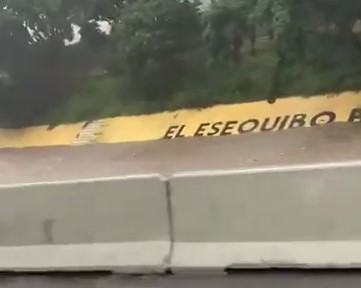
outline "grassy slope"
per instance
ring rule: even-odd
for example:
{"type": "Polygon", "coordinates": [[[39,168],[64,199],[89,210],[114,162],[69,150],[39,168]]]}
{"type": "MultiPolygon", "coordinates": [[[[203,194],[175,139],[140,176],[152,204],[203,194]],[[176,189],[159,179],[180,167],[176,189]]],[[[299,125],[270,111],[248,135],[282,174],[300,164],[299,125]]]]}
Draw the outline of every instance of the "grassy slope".
{"type": "Polygon", "coordinates": [[[241,65],[238,67],[220,66],[222,65],[208,69],[203,77],[204,81],[197,83],[193,83],[169,97],[168,101],[156,102],[158,101],[149,102],[137,100],[131,101],[122,99],[120,92],[122,84],[122,78],[112,78],[107,75],[92,77],[77,94],[55,111],[46,117],[45,122],[51,123],[72,122],[88,119],[92,119],[122,115],[134,115],[145,114],[167,110],[171,111],[182,108],[201,108],[223,103],[239,103],[256,101],[265,99],[269,93],[271,81],[271,76],[275,67],[276,61],[276,57],[269,41],[260,40],[257,45],[257,56],[250,56],[246,47],[241,65]]]}
{"type": "MultiPolygon", "coordinates": [[[[201,108],[219,104],[252,102],[267,99],[270,93],[272,77],[274,73],[277,59],[271,42],[267,40],[258,40],[257,45],[257,55],[252,57],[249,53],[249,47],[244,48],[242,63],[237,67],[231,67],[227,65],[219,66],[207,69],[202,78],[204,80],[191,83],[179,91],[170,95],[167,101],[156,101],[148,102],[137,99],[131,100],[122,98],[122,93],[118,92],[122,89],[122,78],[110,78],[108,75],[98,76],[86,81],[86,85],[79,91],[78,95],[74,96],[54,113],[50,114],[44,121],[53,124],[124,115],[132,115],[147,114],[162,111],[170,111],[183,108],[201,108]]],[[[285,74],[281,97],[300,95],[308,96],[318,94],[348,90],[358,90],[361,86],[360,67],[359,63],[340,65],[321,70],[315,68],[311,65],[299,64],[289,67],[285,74]]]]}

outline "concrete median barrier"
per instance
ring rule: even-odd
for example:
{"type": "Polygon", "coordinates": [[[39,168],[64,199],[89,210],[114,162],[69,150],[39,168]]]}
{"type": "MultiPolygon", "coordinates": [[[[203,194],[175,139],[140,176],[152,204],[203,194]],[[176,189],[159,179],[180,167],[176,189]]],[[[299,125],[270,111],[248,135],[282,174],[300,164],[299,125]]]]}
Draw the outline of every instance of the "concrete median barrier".
{"type": "Polygon", "coordinates": [[[361,163],[341,163],[321,164],[241,170],[179,174],[170,180],[174,243],[171,266],[175,271],[185,269],[212,269],[221,270],[229,268],[302,267],[308,268],[361,267],[361,163]]]}
{"type": "Polygon", "coordinates": [[[82,181],[0,186],[0,270],[5,271],[94,270],[109,270],[113,271],[141,273],[163,271],[169,254],[170,248],[167,198],[165,186],[157,176],[140,176],[123,178],[86,180],[82,181]]]}

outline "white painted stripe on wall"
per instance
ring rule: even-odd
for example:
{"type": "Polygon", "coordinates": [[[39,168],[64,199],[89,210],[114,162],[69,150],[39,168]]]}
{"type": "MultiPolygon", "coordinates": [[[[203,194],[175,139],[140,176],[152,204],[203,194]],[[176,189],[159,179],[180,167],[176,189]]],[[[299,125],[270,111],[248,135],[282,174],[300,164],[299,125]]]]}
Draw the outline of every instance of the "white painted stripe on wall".
{"type": "MultiPolygon", "coordinates": [[[[361,268],[361,241],[311,241],[303,242],[244,243],[175,243],[170,266],[175,272],[182,270],[195,270],[199,269],[222,270],[226,268],[307,268],[311,269],[322,268],[361,268]]],[[[170,249],[170,242],[157,241],[155,242],[127,243],[95,244],[10,247],[0,247],[0,271],[99,271],[103,270],[121,273],[149,273],[164,272],[168,266],[165,262],[169,255],[170,249]]]]}
{"type": "Polygon", "coordinates": [[[31,187],[36,186],[61,185],[72,184],[82,184],[114,181],[122,181],[142,179],[160,179],[160,175],[156,174],[138,174],[134,175],[120,176],[108,177],[86,178],[70,180],[47,181],[32,182],[16,184],[0,184],[0,189],[19,188],[31,187]]]}
{"type": "Polygon", "coordinates": [[[303,171],[322,170],[326,169],[347,168],[361,168],[361,159],[356,161],[331,162],[323,163],[315,163],[307,164],[289,165],[267,166],[261,167],[233,169],[215,170],[203,170],[192,172],[180,172],[175,174],[173,178],[189,177],[212,176],[218,176],[242,174],[254,174],[273,173],[292,172],[303,171]]]}
{"type": "Polygon", "coordinates": [[[0,247],[0,271],[91,271],[100,270],[129,273],[150,273],[164,271],[164,261],[169,256],[170,250],[170,243],[166,241],[156,241],[152,242],[144,242],[97,244],[59,245],[0,247]]]}
{"type": "Polygon", "coordinates": [[[273,242],[215,243],[188,243],[182,242],[174,244],[174,251],[171,263],[172,268],[177,269],[214,269],[237,268],[361,268],[361,241],[308,241],[304,242],[273,242]]]}
{"type": "Polygon", "coordinates": [[[266,173],[287,172],[300,171],[345,168],[361,168],[361,161],[348,161],[344,162],[317,163],[311,164],[287,165],[256,168],[231,170],[227,169],[221,170],[205,170],[190,172],[184,172],[176,173],[173,175],[169,175],[165,176],[160,174],[137,174],[124,176],[106,177],[85,178],[70,180],[48,181],[33,182],[17,184],[0,184],[0,188],[12,188],[27,187],[41,185],[62,185],[67,184],[88,183],[103,182],[121,180],[128,180],[146,178],[144,179],[153,178],[157,178],[164,181],[170,178],[209,176],[219,176],[239,174],[253,174],[266,173]]]}

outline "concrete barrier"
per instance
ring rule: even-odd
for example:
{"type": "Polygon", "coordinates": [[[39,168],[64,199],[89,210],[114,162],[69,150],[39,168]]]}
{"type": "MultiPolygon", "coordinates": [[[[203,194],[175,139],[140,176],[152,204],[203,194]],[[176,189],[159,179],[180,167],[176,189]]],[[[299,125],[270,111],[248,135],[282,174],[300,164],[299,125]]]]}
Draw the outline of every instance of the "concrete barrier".
{"type": "Polygon", "coordinates": [[[70,182],[47,183],[4,186],[0,186],[0,270],[14,271],[85,270],[108,270],[120,272],[153,272],[164,271],[170,248],[168,214],[168,210],[165,186],[157,176],[140,176],[115,179],[99,179],[70,182]]]}
{"type": "Polygon", "coordinates": [[[170,180],[174,244],[171,265],[175,271],[183,269],[211,269],[222,270],[226,268],[303,267],[311,268],[352,267],[361,267],[361,163],[350,163],[321,164],[257,169],[179,174],[170,180]]]}
{"type": "Polygon", "coordinates": [[[186,270],[210,270],[223,271],[228,268],[258,268],[281,267],[310,268],[361,267],[361,208],[361,162],[338,163],[253,169],[234,171],[220,171],[178,174],[164,182],[157,176],[145,176],[17,185],[0,185],[0,271],[70,271],[103,270],[124,273],[145,273],[164,272],[168,267],[177,273],[186,270]]]}

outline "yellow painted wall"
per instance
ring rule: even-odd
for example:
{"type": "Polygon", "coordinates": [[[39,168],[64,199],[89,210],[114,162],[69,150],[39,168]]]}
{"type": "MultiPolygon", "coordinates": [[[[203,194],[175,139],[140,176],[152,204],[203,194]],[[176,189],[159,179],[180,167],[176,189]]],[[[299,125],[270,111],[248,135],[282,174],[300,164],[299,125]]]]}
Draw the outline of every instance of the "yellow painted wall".
{"type": "Polygon", "coordinates": [[[84,124],[85,123],[75,123],[77,124],[63,125],[58,126],[52,130],[48,130],[48,126],[42,126],[32,127],[21,129],[0,129],[0,148],[11,147],[18,147],[16,148],[25,147],[54,146],[63,145],[71,145],[74,140],[84,124]]]}
{"type": "MultiPolygon", "coordinates": [[[[310,98],[297,97],[282,99],[271,105],[264,101],[251,103],[226,105],[222,105],[200,110],[181,110],[173,112],[166,112],[149,115],[110,118],[101,120],[102,125],[99,131],[94,132],[100,135],[95,137],[89,137],[89,143],[116,143],[155,140],[165,138],[173,139],[180,137],[235,135],[242,133],[283,130],[301,126],[308,127],[314,125],[320,125],[330,122],[359,122],[359,115],[357,109],[361,107],[361,93],[344,93],[339,95],[317,96],[310,98]]],[[[12,130],[0,130],[0,148],[9,147],[51,146],[58,145],[72,145],[81,131],[86,132],[83,123],[59,126],[52,130],[47,130],[47,126],[32,127],[24,129],[12,130]]],[[[90,133],[82,133],[87,135],[90,133]]]]}

